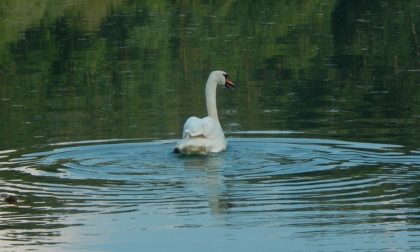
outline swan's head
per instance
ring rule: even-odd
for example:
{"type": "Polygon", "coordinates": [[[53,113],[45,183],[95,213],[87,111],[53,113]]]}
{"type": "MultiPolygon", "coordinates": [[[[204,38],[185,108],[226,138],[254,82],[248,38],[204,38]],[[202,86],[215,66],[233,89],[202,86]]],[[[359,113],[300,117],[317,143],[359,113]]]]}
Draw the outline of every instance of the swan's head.
{"type": "Polygon", "coordinates": [[[235,85],[231,80],[226,72],[222,71],[213,71],[210,75],[209,79],[210,78],[211,78],[216,81],[216,82],[218,85],[222,85],[226,87],[226,88],[233,89],[233,88],[235,85]]]}

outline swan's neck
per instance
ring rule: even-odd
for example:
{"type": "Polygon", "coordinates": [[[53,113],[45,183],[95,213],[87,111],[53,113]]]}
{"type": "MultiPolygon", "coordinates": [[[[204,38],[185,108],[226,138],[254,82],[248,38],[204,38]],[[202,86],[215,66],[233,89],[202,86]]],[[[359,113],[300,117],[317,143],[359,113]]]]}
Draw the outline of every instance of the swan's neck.
{"type": "Polygon", "coordinates": [[[206,104],[208,116],[217,121],[219,120],[218,117],[216,102],[216,93],[217,83],[215,79],[210,76],[206,84],[205,92],[206,100],[206,104]]]}

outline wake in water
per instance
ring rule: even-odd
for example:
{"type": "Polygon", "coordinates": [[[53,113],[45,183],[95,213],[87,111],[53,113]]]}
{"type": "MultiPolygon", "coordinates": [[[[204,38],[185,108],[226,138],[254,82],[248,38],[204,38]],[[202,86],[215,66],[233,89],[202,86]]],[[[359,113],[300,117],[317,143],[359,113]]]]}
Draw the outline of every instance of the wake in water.
{"type": "MultiPolygon", "coordinates": [[[[204,236],[214,235],[214,228],[218,233],[231,234],[231,229],[246,230],[250,228],[259,230],[252,235],[258,242],[265,242],[265,236],[276,232],[285,233],[285,237],[296,239],[307,234],[313,237],[328,237],[330,242],[342,239],[340,232],[362,243],[364,249],[377,248],[391,249],[402,236],[412,247],[420,245],[415,238],[420,232],[418,201],[418,182],[420,178],[420,152],[405,150],[402,146],[301,138],[231,138],[228,150],[218,155],[183,157],[170,153],[175,141],[84,143],[59,144],[44,152],[23,154],[15,152],[5,153],[0,160],[0,193],[19,196],[19,204],[13,209],[6,204],[0,205],[3,211],[0,216],[3,226],[0,230],[0,235],[18,244],[27,245],[36,239],[38,244],[61,243],[68,244],[60,233],[67,228],[90,225],[89,234],[101,236],[104,229],[116,230],[124,236],[131,237],[130,228],[165,233],[169,225],[180,234],[188,235],[198,228],[204,236]],[[116,223],[111,228],[102,217],[130,220],[116,223]],[[383,237],[384,230],[391,227],[390,235],[383,237]],[[369,234],[364,236],[364,230],[369,230],[369,234]],[[28,228],[37,231],[27,232],[28,228]]],[[[78,240],[82,248],[86,242],[78,240]]]]}

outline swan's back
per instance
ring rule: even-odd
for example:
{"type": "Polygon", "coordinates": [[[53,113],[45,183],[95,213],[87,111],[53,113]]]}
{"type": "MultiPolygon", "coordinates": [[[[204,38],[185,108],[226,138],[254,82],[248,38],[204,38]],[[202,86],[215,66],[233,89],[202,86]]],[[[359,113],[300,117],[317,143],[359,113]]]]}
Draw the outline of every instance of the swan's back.
{"type": "Polygon", "coordinates": [[[195,116],[188,118],[184,125],[183,132],[183,138],[174,149],[174,152],[178,153],[191,154],[202,154],[219,152],[226,149],[226,142],[223,131],[221,127],[219,122],[209,117],[199,118],[195,116]]]}
{"type": "Polygon", "coordinates": [[[197,117],[193,116],[189,118],[188,118],[184,125],[183,130],[183,138],[186,138],[187,136],[192,137],[197,137],[201,136],[206,137],[210,137],[212,133],[213,128],[215,127],[215,123],[213,119],[209,117],[206,117],[201,119],[197,117]]]}

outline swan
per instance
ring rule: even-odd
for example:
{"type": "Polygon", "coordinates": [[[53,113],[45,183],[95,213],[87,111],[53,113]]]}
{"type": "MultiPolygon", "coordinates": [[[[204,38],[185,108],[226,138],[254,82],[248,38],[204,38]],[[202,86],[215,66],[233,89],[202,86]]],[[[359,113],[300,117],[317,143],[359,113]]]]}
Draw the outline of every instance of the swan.
{"type": "Polygon", "coordinates": [[[188,118],[185,123],[183,129],[182,139],[179,141],[174,149],[174,153],[191,154],[201,154],[216,153],[225,150],[227,145],[223,131],[219,121],[216,103],[216,90],[218,85],[222,85],[232,90],[235,85],[229,78],[228,74],[223,71],[214,71],[209,74],[205,89],[206,104],[208,116],[203,118],[199,118],[194,116],[188,118]]]}

